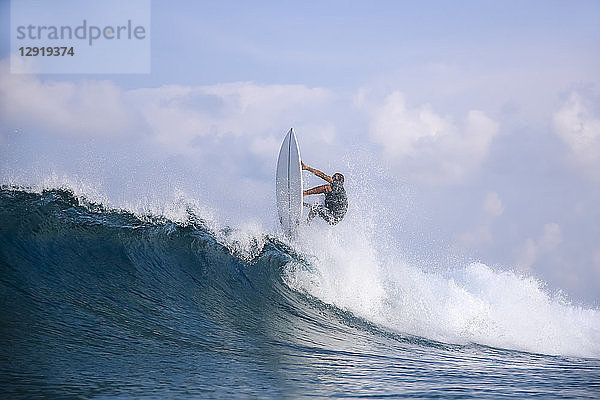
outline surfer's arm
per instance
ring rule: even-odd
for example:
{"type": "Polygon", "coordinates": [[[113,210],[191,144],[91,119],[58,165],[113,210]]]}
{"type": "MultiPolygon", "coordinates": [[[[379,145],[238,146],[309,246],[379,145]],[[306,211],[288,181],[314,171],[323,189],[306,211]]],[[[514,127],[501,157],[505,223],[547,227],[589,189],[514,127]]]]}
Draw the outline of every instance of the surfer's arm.
{"type": "MultiPolygon", "coordinates": [[[[301,161],[302,169],[306,170],[325,180],[330,183],[334,183],[332,178],[321,171],[306,165],[302,162],[301,161]]],[[[325,186],[329,186],[327,185],[322,185],[325,186]]]]}
{"type": "Polygon", "coordinates": [[[310,189],[304,191],[303,194],[305,197],[306,195],[319,194],[329,192],[332,190],[330,185],[322,185],[320,186],[314,187],[310,189]]]}

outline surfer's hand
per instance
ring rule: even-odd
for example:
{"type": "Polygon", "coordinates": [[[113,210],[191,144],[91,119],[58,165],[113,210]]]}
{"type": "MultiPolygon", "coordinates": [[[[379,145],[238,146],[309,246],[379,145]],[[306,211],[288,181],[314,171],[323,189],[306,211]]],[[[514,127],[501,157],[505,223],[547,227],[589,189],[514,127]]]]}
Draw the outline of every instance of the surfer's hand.
{"type": "Polygon", "coordinates": [[[302,170],[310,170],[308,169],[311,168],[306,165],[301,161],[302,170]]]}

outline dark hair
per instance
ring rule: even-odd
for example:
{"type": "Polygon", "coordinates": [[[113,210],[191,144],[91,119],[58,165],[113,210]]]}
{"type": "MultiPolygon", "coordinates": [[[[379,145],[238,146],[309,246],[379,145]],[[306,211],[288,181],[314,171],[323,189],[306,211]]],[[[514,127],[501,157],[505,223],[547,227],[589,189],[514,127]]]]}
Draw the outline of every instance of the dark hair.
{"type": "Polygon", "coordinates": [[[334,173],[333,177],[331,178],[335,181],[338,181],[343,184],[344,182],[344,178],[343,174],[339,173],[334,173]]]}

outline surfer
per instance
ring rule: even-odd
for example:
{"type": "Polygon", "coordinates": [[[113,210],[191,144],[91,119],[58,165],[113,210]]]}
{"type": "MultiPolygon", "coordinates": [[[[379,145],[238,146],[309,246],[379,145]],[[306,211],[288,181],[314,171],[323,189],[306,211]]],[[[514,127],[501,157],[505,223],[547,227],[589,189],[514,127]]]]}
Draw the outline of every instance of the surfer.
{"type": "Polygon", "coordinates": [[[340,222],[346,213],[348,207],[347,196],[343,186],[344,182],[344,176],[340,173],[334,173],[333,176],[329,176],[324,173],[301,162],[302,168],[329,182],[329,184],[319,186],[303,191],[303,196],[325,193],[325,205],[316,204],[308,205],[310,209],[308,216],[307,222],[310,222],[316,215],[320,216],[332,226],[340,222]]]}

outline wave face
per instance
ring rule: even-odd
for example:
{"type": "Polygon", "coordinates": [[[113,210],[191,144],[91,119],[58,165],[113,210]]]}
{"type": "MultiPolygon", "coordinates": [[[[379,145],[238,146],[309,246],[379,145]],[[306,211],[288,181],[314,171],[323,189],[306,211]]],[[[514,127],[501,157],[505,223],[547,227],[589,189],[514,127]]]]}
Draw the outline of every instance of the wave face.
{"type": "Polygon", "coordinates": [[[562,397],[597,398],[600,394],[600,370],[597,311],[578,309],[549,298],[534,282],[474,264],[452,277],[433,275],[389,261],[370,266],[378,256],[335,237],[305,238],[304,245],[293,245],[271,235],[242,235],[232,228],[214,229],[189,209],[184,220],[176,222],[160,216],[143,216],[89,202],[62,188],[37,192],[5,187],[0,192],[0,385],[6,398],[143,397],[164,398],[199,397],[203,398],[256,397],[274,398],[371,396],[428,397],[562,397]]]}

